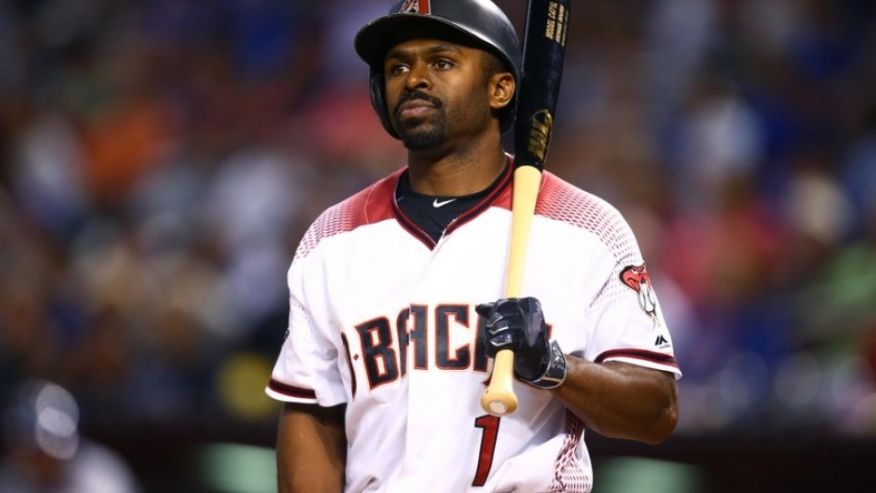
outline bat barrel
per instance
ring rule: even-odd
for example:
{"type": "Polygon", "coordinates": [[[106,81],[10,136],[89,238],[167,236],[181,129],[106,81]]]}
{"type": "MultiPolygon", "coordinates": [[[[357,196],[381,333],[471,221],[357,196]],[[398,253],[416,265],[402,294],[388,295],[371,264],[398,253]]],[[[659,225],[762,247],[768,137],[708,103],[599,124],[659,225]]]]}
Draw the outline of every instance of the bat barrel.
{"type": "Polygon", "coordinates": [[[529,4],[524,39],[523,60],[515,127],[515,159],[517,166],[526,165],[542,169],[546,158],[554,121],[554,117],[562,75],[566,39],[568,30],[571,0],[531,0],[529,4]]]}

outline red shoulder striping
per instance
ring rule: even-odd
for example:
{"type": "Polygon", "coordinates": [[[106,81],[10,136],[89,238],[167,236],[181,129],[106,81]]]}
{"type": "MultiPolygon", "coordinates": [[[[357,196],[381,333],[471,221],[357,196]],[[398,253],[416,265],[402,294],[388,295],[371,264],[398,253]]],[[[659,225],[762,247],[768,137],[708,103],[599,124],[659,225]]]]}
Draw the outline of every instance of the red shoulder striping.
{"type": "Polygon", "coordinates": [[[543,176],[535,213],[556,220],[561,221],[594,231],[602,229],[602,223],[608,220],[613,220],[613,216],[616,212],[609,204],[600,198],[577,187],[546,171],[543,176]]]}
{"type": "Polygon", "coordinates": [[[306,256],[324,239],[335,235],[353,230],[361,226],[396,217],[393,208],[393,196],[399,178],[404,170],[400,169],[388,177],[384,178],[352,196],[324,211],[311,225],[300,242],[295,255],[295,259],[306,256]]]}
{"type": "Polygon", "coordinates": [[[594,360],[597,364],[609,359],[619,358],[623,357],[642,360],[674,367],[678,367],[676,360],[673,356],[663,353],[640,349],[618,349],[614,350],[609,350],[602,353],[594,360]]]}
{"type": "Polygon", "coordinates": [[[292,397],[310,399],[315,399],[316,395],[313,390],[285,384],[274,379],[270,379],[268,386],[270,389],[282,394],[292,397]]]}
{"type": "Polygon", "coordinates": [[[630,260],[637,264],[642,263],[633,232],[621,213],[613,206],[601,198],[582,190],[546,171],[543,176],[542,186],[536,206],[535,214],[554,220],[564,222],[592,233],[610,250],[618,262],[630,260]]]}
{"type": "Polygon", "coordinates": [[[365,198],[360,198],[362,204],[355,207],[351,204],[350,207],[357,209],[362,211],[362,215],[358,217],[358,221],[354,222],[351,229],[366,224],[373,224],[385,220],[395,218],[395,212],[393,207],[394,201],[394,196],[398,182],[406,168],[401,168],[389,176],[377,182],[359,194],[365,194],[365,198]]]}

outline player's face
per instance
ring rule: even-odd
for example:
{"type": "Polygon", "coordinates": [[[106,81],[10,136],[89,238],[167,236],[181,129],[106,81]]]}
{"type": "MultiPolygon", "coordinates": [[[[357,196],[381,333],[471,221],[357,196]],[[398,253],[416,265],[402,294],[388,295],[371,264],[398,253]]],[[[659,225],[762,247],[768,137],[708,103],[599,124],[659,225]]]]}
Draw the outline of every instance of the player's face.
{"type": "MultiPolygon", "coordinates": [[[[491,110],[495,107],[497,75],[488,72],[488,54],[478,49],[434,39],[414,39],[397,44],[387,55],[384,66],[386,102],[394,128],[408,149],[419,151],[444,147],[450,141],[476,137],[494,126],[498,129],[498,123],[491,110]]],[[[500,92],[509,90],[505,87],[510,78],[513,92],[513,77],[505,72],[500,92]]]]}

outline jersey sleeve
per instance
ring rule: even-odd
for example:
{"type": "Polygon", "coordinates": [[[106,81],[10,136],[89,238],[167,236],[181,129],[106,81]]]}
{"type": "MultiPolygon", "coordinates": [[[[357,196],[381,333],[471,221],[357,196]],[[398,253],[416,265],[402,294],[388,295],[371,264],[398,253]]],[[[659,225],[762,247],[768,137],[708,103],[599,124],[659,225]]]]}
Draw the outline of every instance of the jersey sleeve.
{"type": "Polygon", "coordinates": [[[651,280],[632,230],[617,210],[611,208],[603,212],[608,225],[602,239],[609,252],[604,257],[603,269],[599,269],[605,277],[603,285],[589,305],[591,336],[585,352],[586,359],[597,362],[619,361],[673,373],[679,379],[681,374],[674,355],[671,337],[658,302],[651,280]]]}
{"type": "Polygon", "coordinates": [[[319,273],[313,272],[307,275],[309,280],[313,276],[314,282],[304,283],[305,273],[319,268],[313,264],[313,256],[299,255],[302,248],[312,248],[302,243],[289,271],[288,278],[290,296],[288,325],[287,332],[269,382],[265,390],[270,397],[281,401],[316,404],[323,406],[333,406],[346,402],[346,392],[340,372],[338,346],[332,338],[333,332],[328,322],[328,317],[321,315],[324,303],[309,297],[305,285],[318,285],[319,273]]]}

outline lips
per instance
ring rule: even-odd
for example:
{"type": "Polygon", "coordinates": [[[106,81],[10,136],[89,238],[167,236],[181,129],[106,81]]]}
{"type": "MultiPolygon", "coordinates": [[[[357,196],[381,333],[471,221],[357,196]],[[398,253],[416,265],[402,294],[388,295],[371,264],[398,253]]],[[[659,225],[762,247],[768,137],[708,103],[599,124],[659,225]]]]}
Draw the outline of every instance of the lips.
{"type": "Polygon", "coordinates": [[[421,91],[405,92],[395,109],[395,116],[397,120],[417,120],[424,117],[430,112],[440,109],[443,105],[441,100],[425,93],[421,91]]]}
{"type": "Polygon", "coordinates": [[[427,101],[419,99],[412,99],[414,100],[409,100],[399,105],[397,111],[399,118],[414,118],[419,117],[435,109],[435,105],[427,101]]]}

